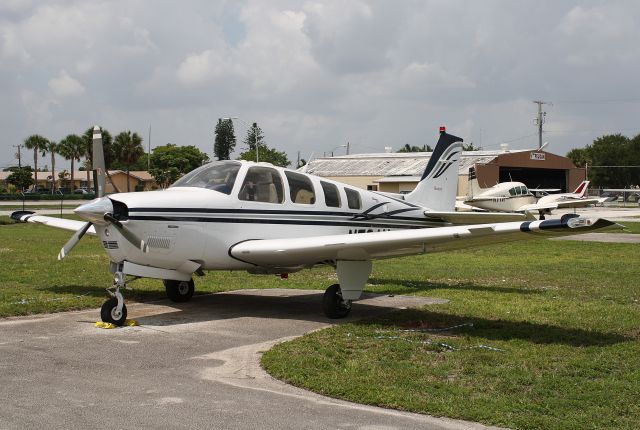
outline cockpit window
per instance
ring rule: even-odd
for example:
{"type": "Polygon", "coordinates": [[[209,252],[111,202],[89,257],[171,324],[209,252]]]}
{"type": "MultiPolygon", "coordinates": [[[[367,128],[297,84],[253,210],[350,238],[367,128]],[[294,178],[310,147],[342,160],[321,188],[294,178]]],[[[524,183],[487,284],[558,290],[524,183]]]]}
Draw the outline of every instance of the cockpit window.
{"type": "Polygon", "coordinates": [[[270,203],[283,203],[283,184],[281,176],[276,169],[266,167],[257,166],[249,168],[239,194],[239,200],[254,201],[270,203]]]}
{"type": "Polygon", "coordinates": [[[229,195],[232,190],[241,164],[233,161],[221,161],[209,163],[194,170],[184,176],[175,182],[171,187],[191,187],[204,188],[217,191],[229,195]]]}

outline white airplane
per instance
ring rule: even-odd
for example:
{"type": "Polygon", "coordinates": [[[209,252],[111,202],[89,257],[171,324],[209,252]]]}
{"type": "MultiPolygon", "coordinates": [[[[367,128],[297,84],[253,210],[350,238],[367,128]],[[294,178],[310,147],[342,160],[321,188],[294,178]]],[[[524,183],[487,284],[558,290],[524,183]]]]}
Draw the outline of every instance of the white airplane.
{"type": "Polygon", "coordinates": [[[586,195],[590,181],[585,180],[571,193],[547,193],[538,199],[537,204],[557,203],[558,208],[581,207],[585,207],[591,204],[601,203],[602,199],[585,197],[586,195]]]}
{"type": "Polygon", "coordinates": [[[590,204],[598,203],[598,199],[592,199],[584,198],[589,181],[583,181],[573,193],[547,194],[538,199],[522,182],[507,182],[499,183],[490,188],[483,189],[478,186],[477,180],[470,170],[470,194],[462,204],[481,209],[502,212],[510,212],[529,213],[537,210],[540,215],[540,219],[544,219],[545,215],[555,209],[574,207],[584,207],[590,204]]]}
{"type": "Polygon", "coordinates": [[[77,208],[74,212],[87,222],[36,215],[31,212],[14,212],[12,218],[19,221],[39,223],[76,232],[60,251],[58,259],[64,259],[84,234],[98,235],[111,261],[110,270],[114,275],[113,286],[108,290],[111,296],[102,306],[101,319],[121,326],[126,319],[127,311],[121,290],[127,286],[127,277],[145,277],[163,280],[169,298],[178,302],[188,301],[194,293],[193,274],[202,275],[204,270],[242,270],[258,274],[286,274],[319,265],[330,265],[336,268],[339,283],[328,287],[323,296],[323,310],[329,318],[344,317],[350,312],[352,302],[359,298],[371,272],[373,260],[454,249],[543,236],[581,233],[615,224],[605,219],[573,217],[547,221],[487,222],[514,218],[512,214],[458,214],[453,210],[462,140],[442,130],[434,152],[416,189],[402,199],[264,163],[237,161],[218,161],[207,164],[185,175],[166,190],[103,195],[105,182],[100,129],[96,126],[94,130],[94,165],[98,198],[77,208]],[[477,225],[453,225],[457,222],[484,222],[477,225]]]}

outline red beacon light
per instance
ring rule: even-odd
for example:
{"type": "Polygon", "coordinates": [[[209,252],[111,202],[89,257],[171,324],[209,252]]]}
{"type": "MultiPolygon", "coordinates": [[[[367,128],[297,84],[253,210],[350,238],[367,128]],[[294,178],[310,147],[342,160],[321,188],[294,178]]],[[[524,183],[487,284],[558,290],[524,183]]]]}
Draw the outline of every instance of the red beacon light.
{"type": "Polygon", "coordinates": [[[446,132],[446,128],[444,125],[439,127],[439,131],[440,133],[444,133],[446,132]]]}

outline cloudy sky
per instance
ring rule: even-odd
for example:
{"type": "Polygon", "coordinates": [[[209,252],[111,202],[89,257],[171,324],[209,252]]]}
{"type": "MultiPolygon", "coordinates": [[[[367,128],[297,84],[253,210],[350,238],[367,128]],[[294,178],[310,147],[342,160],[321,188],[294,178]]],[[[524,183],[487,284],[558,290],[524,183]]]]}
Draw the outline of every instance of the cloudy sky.
{"type": "MultiPolygon", "coordinates": [[[[640,3],[636,1],[403,1],[210,1],[59,1],[1,0],[0,5],[0,167],[15,163],[13,147],[35,132],[55,141],[99,123],[115,134],[125,129],[139,132],[146,140],[150,125],[152,147],[165,144],[194,145],[211,154],[215,121],[220,117],[232,116],[261,125],[268,144],[288,153],[294,161],[298,150],[304,158],[319,156],[349,142],[353,152],[381,152],[387,146],[434,144],[439,124],[446,124],[450,132],[491,150],[506,142],[514,149],[537,146],[537,130],[532,121],[536,111],[535,99],[548,101],[544,140],[549,142],[548,151],[563,154],[573,147],[582,147],[604,133],[619,132],[629,136],[640,134],[640,3]]],[[[241,140],[246,133],[244,124],[238,120],[235,132],[241,140]]]]}

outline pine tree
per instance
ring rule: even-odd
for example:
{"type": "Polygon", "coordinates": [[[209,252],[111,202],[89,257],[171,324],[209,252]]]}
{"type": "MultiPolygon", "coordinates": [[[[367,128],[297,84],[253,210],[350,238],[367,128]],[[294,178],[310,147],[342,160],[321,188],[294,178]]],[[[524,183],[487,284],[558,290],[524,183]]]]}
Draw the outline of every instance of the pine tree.
{"type": "Polygon", "coordinates": [[[219,119],[215,129],[214,155],[220,160],[229,160],[231,154],[235,148],[236,143],[236,139],[234,131],[233,123],[231,119],[219,119]]]}

